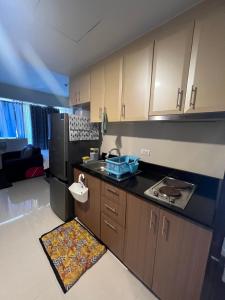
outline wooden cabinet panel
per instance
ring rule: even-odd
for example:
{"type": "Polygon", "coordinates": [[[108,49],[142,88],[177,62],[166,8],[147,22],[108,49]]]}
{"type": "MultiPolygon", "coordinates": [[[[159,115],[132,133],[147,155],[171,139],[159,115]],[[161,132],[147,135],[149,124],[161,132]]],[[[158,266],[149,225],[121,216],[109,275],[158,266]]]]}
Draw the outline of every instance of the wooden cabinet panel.
{"type": "Polygon", "coordinates": [[[122,111],[121,120],[130,121],[147,120],[148,118],[149,105],[150,95],[151,71],[152,65],[153,47],[153,43],[149,43],[141,43],[135,47],[132,47],[124,53],[123,74],[123,82],[122,105],[122,111]]]}
{"type": "Polygon", "coordinates": [[[70,104],[73,105],[81,104],[90,101],[90,74],[88,71],[83,73],[82,74],[77,76],[71,80],[70,93],[70,104]]]}
{"type": "Polygon", "coordinates": [[[225,75],[225,58],[224,60],[225,52],[225,7],[222,6],[219,12],[210,13],[205,17],[196,21],[193,44],[187,92],[187,99],[185,107],[185,112],[189,113],[206,112],[225,111],[225,85],[224,81],[225,75]]]}
{"type": "Polygon", "coordinates": [[[71,106],[78,104],[79,98],[79,79],[80,78],[76,77],[72,79],[70,83],[70,92],[69,101],[71,106]]]}
{"type": "Polygon", "coordinates": [[[151,287],[152,285],[153,270],[154,264],[157,236],[158,230],[159,212],[159,208],[156,207],[134,196],[127,194],[127,205],[126,220],[125,239],[124,262],[147,286],[151,287]]]}
{"type": "Polygon", "coordinates": [[[80,221],[84,223],[96,236],[100,238],[100,200],[101,184],[100,180],[90,175],[75,169],[74,177],[77,182],[78,178],[78,177],[81,172],[85,175],[85,183],[86,185],[89,189],[89,193],[88,200],[86,203],[81,203],[77,201],[75,201],[75,216],[78,217],[80,221]]]}
{"type": "Polygon", "coordinates": [[[93,67],[91,71],[91,97],[90,114],[91,122],[101,122],[104,103],[104,95],[105,91],[104,84],[105,86],[104,75],[104,65],[100,63],[93,67]]]}
{"type": "Polygon", "coordinates": [[[155,41],[154,54],[153,71],[152,88],[150,106],[150,115],[174,114],[183,113],[189,66],[191,51],[194,22],[168,30],[159,33],[155,41]]]}
{"type": "Polygon", "coordinates": [[[183,219],[163,210],[160,210],[160,221],[155,261],[153,281],[152,289],[160,299],[167,300],[199,300],[201,291],[202,284],[204,277],[207,260],[212,236],[211,232],[203,228],[183,219]]]}
{"type": "Polygon", "coordinates": [[[83,73],[80,77],[79,81],[79,102],[80,104],[88,102],[90,102],[90,72],[86,71],[88,72],[83,73]]]}
{"type": "Polygon", "coordinates": [[[123,227],[125,226],[125,222],[126,204],[126,192],[125,192],[110,185],[104,182],[102,182],[101,197],[101,211],[105,213],[107,215],[112,219],[123,227]]]}
{"type": "Polygon", "coordinates": [[[104,106],[106,110],[109,122],[116,121],[120,121],[121,111],[121,106],[122,84],[122,69],[123,59],[120,55],[119,57],[113,57],[109,59],[105,62],[105,89],[104,106]]]}
{"type": "Polygon", "coordinates": [[[101,213],[101,239],[109,248],[116,256],[122,260],[123,258],[124,236],[124,231],[123,227],[118,224],[113,220],[103,213],[101,213]]]}

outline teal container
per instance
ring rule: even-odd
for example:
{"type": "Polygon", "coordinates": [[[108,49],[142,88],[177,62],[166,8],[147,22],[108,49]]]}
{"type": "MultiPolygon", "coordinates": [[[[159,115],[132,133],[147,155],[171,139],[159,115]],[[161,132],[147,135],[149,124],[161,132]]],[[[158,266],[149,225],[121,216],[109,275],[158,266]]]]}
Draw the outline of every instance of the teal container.
{"type": "Polygon", "coordinates": [[[135,156],[126,156],[128,155],[124,156],[115,157],[107,159],[106,158],[106,163],[107,163],[106,167],[106,171],[110,174],[112,174],[116,176],[118,178],[127,173],[134,173],[138,170],[139,162],[139,157],[135,156]]]}

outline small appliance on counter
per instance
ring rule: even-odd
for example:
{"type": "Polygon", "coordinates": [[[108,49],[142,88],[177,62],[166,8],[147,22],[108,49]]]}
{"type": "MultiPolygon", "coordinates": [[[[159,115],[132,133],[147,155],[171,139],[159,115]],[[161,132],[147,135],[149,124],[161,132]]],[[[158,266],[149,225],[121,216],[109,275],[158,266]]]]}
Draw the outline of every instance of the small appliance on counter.
{"type": "Polygon", "coordinates": [[[197,186],[193,184],[185,181],[175,179],[171,177],[165,177],[150,188],[144,192],[144,194],[151,197],[156,199],[178,207],[184,210],[189,201],[197,186]]]}
{"type": "Polygon", "coordinates": [[[99,148],[90,148],[90,159],[93,160],[98,160],[99,158],[99,148]]]}

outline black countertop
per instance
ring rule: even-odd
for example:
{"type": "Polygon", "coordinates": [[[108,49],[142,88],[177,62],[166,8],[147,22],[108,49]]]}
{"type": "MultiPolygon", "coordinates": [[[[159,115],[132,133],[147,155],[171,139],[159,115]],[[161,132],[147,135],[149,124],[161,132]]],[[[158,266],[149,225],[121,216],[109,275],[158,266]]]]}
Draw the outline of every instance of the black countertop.
{"type": "Polygon", "coordinates": [[[216,208],[216,202],[219,185],[220,180],[215,178],[177,170],[141,162],[139,168],[143,173],[124,181],[118,182],[92,170],[90,170],[80,164],[73,165],[73,167],[85,172],[111,184],[143,199],[150,202],[153,202],[163,208],[167,209],[204,226],[213,229],[213,225],[216,208]],[[188,203],[185,209],[181,209],[172,205],[160,201],[145,195],[143,192],[160,180],[165,176],[169,176],[196,184],[197,188],[188,203]]]}

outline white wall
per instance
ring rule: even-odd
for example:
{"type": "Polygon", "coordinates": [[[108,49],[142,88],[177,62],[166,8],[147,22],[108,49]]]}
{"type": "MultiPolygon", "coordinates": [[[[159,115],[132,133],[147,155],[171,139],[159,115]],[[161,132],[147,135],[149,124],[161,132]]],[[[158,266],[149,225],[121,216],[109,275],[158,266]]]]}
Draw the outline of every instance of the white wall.
{"type": "Polygon", "coordinates": [[[133,154],[137,155],[144,161],[156,164],[179,169],[220,178],[223,178],[225,167],[225,122],[185,122],[181,123],[161,122],[113,123],[109,124],[107,134],[103,138],[101,151],[105,152],[114,147],[120,147],[122,154],[133,154]],[[145,155],[141,155],[140,150],[143,148],[150,149],[150,156],[145,155]]]}
{"type": "Polygon", "coordinates": [[[65,107],[69,105],[69,101],[67,97],[59,96],[47,93],[37,91],[33,90],[6,84],[4,83],[0,83],[0,98],[7,98],[11,99],[25,101],[40,104],[52,106],[61,106],[65,107]]]}

